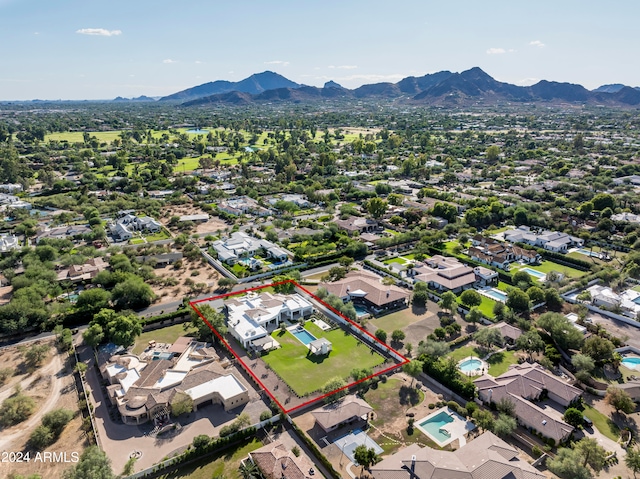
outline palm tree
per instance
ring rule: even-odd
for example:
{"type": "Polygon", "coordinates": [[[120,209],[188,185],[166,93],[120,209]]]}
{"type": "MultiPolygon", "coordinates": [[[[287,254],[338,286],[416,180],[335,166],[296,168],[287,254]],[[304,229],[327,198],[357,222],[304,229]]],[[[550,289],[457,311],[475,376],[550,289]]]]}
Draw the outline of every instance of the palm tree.
{"type": "Polygon", "coordinates": [[[239,466],[240,473],[243,479],[259,479],[261,476],[260,470],[252,460],[248,459],[241,463],[240,468],[239,466]]]}

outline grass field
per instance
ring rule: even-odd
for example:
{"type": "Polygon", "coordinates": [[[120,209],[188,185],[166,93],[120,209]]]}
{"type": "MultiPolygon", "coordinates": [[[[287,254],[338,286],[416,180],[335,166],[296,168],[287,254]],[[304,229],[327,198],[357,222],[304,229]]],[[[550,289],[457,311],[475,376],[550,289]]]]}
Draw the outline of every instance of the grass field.
{"type": "Polygon", "coordinates": [[[195,328],[190,328],[185,331],[183,324],[175,324],[164,328],[142,333],[137,339],[133,349],[133,354],[140,354],[147,348],[149,341],[154,340],[157,342],[166,343],[173,343],[178,338],[182,336],[188,335],[193,332],[195,332],[195,328]]]}
{"type": "Polygon", "coordinates": [[[617,442],[620,438],[620,431],[617,425],[609,418],[591,406],[586,406],[583,412],[583,414],[593,422],[595,428],[597,428],[599,432],[617,442]]]}
{"type": "Polygon", "coordinates": [[[453,350],[445,358],[453,358],[457,362],[470,356],[480,357],[474,346],[464,346],[453,350]]]}
{"type": "Polygon", "coordinates": [[[259,448],[263,445],[258,439],[254,438],[246,442],[244,442],[237,446],[221,453],[205,458],[183,467],[181,467],[176,471],[158,476],[161,479],[209,479],[217,477],[228,479],[241,479],[241,475],[239,469],[240,463],[249,453],[259,448]]]}
{"type": "Polygon", "coordinates": [[[400,329],[401,330],[413,323],[428,318],[429,316],[425,314],[418,315],[414,313],[411,307],[409,307],[381,317],[369,319],[371,324],[386,331],[390,334],[392,331],[400,329]]]}
{"type": "Polygon", "coordinates": [[[349,383],[349,373],[355,368],[372,368],[383,363],[385,359],[380,355],[372,350],[353,336],[338,329],[331,331],[324,331],[312,323],[307,322],[304,327],[317,338],[325,338],[331,341],[333,349],[328,356],[312,356],[307,347],[289,332],[276,331],[271,335],[280,343],[281,348],[270,352],[261,358],[299,395],[303,396],[322,388],[329,380],[338,377],[344,379],[349,383]]]}
{"type": "Polygon", "coordinates": [[[160,232],[149,235],[145,237],[145,238],[147,242],[151,242],[163,240],[168,239],[171,237],[169,233],[163,228],[160,232]]]}
{"type": "MultiPolygon", "coordinates": [[[[486,318],[493,319],[494,317],[493,309],[497,301],[493,299],[487,297],[481,294],[481,303],[478,308],[486,318]]],[[[458,304],[461,304],[459,295],[457,299],[458,304]]]]}

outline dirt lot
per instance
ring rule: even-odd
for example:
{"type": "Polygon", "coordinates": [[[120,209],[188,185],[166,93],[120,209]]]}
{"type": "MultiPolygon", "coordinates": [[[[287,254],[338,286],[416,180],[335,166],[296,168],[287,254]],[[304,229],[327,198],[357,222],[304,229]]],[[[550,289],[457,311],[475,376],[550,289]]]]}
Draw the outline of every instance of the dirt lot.
{"type": "MultiPolygon", "coordinates": [[[[185,204],[183,205],[173,205],[163,208],[162,212],[162,216],[159,220],[163,225],[167,226],[172,216],[178,216],[198,214],[204,214],[203,210],[196,206],[191,204],[185,204]]],[[[223,231],[232,226],[217,217],[211,216],[206,223],[197,223],[194,229],[190,231],[190,234],[206,234],[210,233],[216,235],[218,230],[223,231]]],[[[171,228],[175,234],[177,229],[171,228]]]]}
{"type": "Polygon", "coordinates": [[[181,268],[177,269],[172,265],[167,266],[163,268],[156,268],[154,271],[157,276],[164,279],[174,278],[179,282],[175,286],[158,284],[152,285],[152,289],[159,299],[153,304],[162,304],[180,300],[186,296],[192,296],[194,293],[191,287],[187,283],[193,282],[194,284],[203,283],[207,285],[205,289],[195,293],[201,294],[215,290],[217,286],[217,281],[219,274],[212,266],[200,259],[193,261],[183,257],[181,268]]]}
{"type": "MultiPolygon", "coordinates": [[[[60,355],[52,348],[42,367],[30,374],[26,372],[22,353],[16,348],[10,348],[0,352],[0,364],[15,370],[16,374],[0,388],[0,402],[13,394],[16,385],[20,384],[23,394],[33,397],[38,405],[35,413],[28,419],[22,423],[0,431],[0,450],[9,452],[28,451],[27,444],[30,435],[40,423],[43,415],[54,409],[63,408],[73,411],[76,415],[66,427],[57,442],[47,448],[46,452],[67,453],[67,460],[71,461],[71,453],[81,453],[86,446],[85,434],[81,429],[82,417],[78,409],[77,396],[72,375],[69,368],[65,366],[66,355],[60,355]]],[[[63,471],[74,464],[70,462],[56,461],[35,461],[35,451],[31,451],[32,461],[12,464],[10,468],[3,468],[3,472],[24,475],[36,474],[51,478],[62,477],[63,471]]]]}

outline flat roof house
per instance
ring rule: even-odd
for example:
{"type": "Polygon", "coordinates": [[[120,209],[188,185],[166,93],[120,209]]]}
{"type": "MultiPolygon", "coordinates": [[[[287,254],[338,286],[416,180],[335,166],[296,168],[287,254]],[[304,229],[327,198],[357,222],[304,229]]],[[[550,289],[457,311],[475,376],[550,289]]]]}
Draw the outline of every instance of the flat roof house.
{"type": "MultiPolygon", "coordinates": [[[[314,310],[311,303],[297,293],[291,295],[266,293],[258,294],[251,291],[244,296],[230,299],[225,302],[225,306],[229,331],[236,340],[245,348],[263,349],[266,343],[256,341],[266,337],[278,327],[282,321],[287,320],[293,321],[311,315],[314,310]]],[[[277,342],[273,341],[273,345],[277,347],[277,342]]]]}
{"type": "Polygon", "coordinates": [[[279,262],[286,262],[289,258],[289,253],[268,240],[260,239],[254,237],[244,232],[239,231],[231,234],[228,239],[213,241],[212,246],[217,253],[218,259],[223,262],[229,264],[234,264],[240,259],[252,257],[259,252],[263,251],[269,257],[274,259],[279,262]]]}
{"type": "Polygon", "coordinates": [[[582,246],[585,242],[580,238],[559,232],[554,232],[547,230],[542,230],[538,231],[532,229],[527,226],[519,226],[516,230],[506,230],[503,235],[506,240],[515,243],[517,242],[524,243],[534,246],[543,248],[549,251],[563,253],[567,252],[569,247],[578,246],[582,246]]]}
{"type": "Polygon", "coordinates": [[[437,290],[458,292],[468,288],[475,284],[477,280],[474,269],[462,263],[455,258],[439,255],[435,255],[431,258],[425,260],[423,264],[419,264],[414,267],[414,281],[421,281],[427,283],[429,287],[437,290]]]}

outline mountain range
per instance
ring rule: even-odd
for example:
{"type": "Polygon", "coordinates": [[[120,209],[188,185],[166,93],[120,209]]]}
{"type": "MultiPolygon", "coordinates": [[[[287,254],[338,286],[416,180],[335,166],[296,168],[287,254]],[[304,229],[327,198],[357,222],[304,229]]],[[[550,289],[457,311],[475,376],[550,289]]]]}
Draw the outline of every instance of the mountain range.
{"type": "Polygon", "coordinates": [[[640,89],[618,84],[604,85],[591,91],[580,85],[543,80],[531,86],[521,86],[497,81],[478,67],[458,73],[443,71],[418,77],[407,77],[396,83],[379,83],[364,85],[355,89],[347,89],[332,81],[328,82],[321,88],[299,84],[271,71],[255,74],[238,82],[220,80],[203,84],[160,98],[160,102],[178,102],[184,106],[219,104],[244,105],[263,102],[302,102],[329,99],[359,99],[374,98],[395,100],[411,104],[450,106],[493,105],[512,103],[573,103],[608,106],[633,107],[640,105],[640,89]]]}

